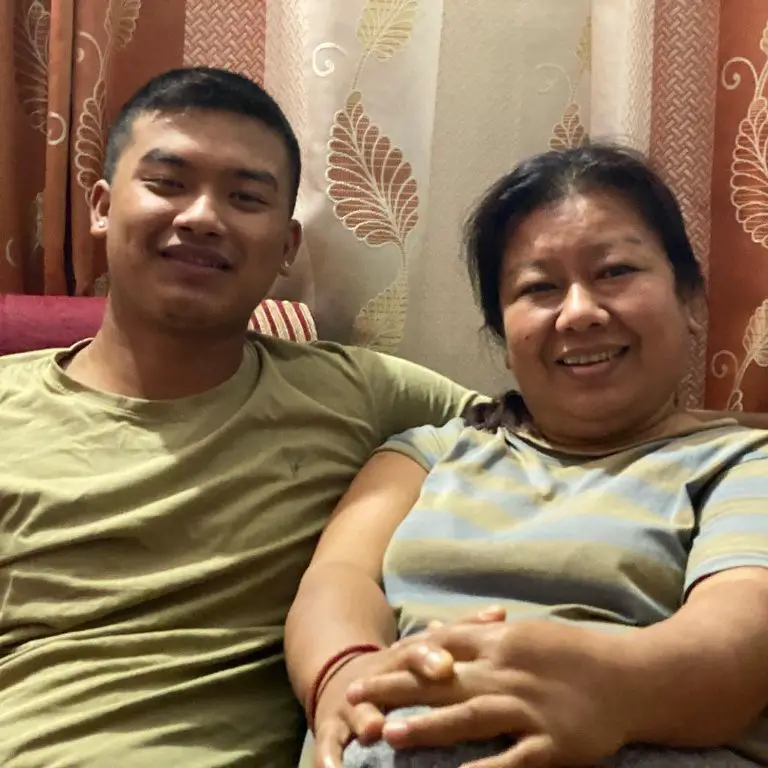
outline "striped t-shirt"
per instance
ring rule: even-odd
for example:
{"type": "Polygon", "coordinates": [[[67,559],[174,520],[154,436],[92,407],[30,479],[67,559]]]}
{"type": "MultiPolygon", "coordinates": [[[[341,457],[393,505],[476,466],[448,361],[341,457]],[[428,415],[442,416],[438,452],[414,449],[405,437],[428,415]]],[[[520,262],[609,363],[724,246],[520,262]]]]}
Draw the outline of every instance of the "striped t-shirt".
{"type": "MultiPolygon", "coordinates": [[[[383,585],[389,602],[398,612],[401,637],[423,629],[430,620],[453,621],[492,603],[506,606],[509,620],[547,618],[618,630],[649,625],[668,618],[680,607],[688,589],[703,577],[737,566],[768,566],[768,432],[750,430],[725,420],[600,456],[579,456],[556,451],[521,431],[481,432],[456,419],[441,428],[423,426],[389,440],[381,449],[405,454],[428,471],[419,498],[394,535],[384,556],[383,585]]],[[[740,747],[768,766],[768,724],[763,720],[740,747]]]]}
{"type": "Polygon", "coordinates": [[[389,601],[400,610],[400,631],[403,636],[423,628],[430,619],[456,619],[492,602],[505,605],[510,619],[548,617],[621,627],[641,627],[666,619],[679,608],[688,589],[700,578],[736,566],[768,566],[768,432],[747,429],[727,420],[602,456],[580,456],[554,451],[524,433],[501,430],[493,434],[468,427],[456,418],[443,427],[422,426],[391,439],[380,449],[401,452],[429,471],[416,504],[398,528],[385,554],[383,582],[389,601]]]}

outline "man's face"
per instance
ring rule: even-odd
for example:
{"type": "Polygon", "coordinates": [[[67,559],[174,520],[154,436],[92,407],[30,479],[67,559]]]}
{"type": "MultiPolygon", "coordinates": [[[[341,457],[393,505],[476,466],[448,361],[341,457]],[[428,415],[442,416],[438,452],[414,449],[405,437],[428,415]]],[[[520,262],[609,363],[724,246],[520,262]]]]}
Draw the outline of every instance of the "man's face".
{"type": "Polygon", "coordinates": [[[266,296],[279,271],[292,262],[300,240],[300,226],[291,219],[291,176],[287,148],[279,135],[257,120],[227,112],[192,110],[179,113],[150,113],[139,116],[133,123],[131,137],[120,157],[110,186],[104,180],[95,187],[92,199],[92,235],[106,238],[111,302],[125,320],[142,318],[165,328],[215,334],[242,332],[254,307],[266,296]]]}

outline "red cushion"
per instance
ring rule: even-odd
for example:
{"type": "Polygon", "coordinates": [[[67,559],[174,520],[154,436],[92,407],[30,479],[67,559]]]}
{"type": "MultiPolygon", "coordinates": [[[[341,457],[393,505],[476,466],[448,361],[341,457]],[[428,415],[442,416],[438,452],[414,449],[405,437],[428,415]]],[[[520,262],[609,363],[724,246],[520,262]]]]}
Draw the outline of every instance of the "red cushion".
{"type": "MultiPolygon", "coordinates": [[[[0,355],[4,355],[40,349],[68,347],[80,340],[94,336],[100,325],[105,306],[105,299],[100,297],[38,296],[0,294],[0,355]]],[[[248,326],[266,334],[301,342],[314,340],[316,336],[315,325],[308,307],[298,302],[289,302],[265,300],[255,311],[248,326]]]]}

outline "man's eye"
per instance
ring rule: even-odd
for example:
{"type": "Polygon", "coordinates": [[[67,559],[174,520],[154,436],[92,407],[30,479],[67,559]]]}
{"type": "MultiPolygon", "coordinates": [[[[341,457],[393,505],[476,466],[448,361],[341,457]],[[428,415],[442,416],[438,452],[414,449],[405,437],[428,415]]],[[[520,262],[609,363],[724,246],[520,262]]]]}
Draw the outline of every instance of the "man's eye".
{"type": "Polygon", "coordinates": [[[180,182],[174,179],[159,177],[151,178],[145,179],[145,182],[151,186],[163,189],[181,189],[182,185],[180,182]]]}
{"type": "Polygon", "coordinates": [[[245,192],[237,192],[234,196],[238,201],[251,204],[266,204],[265,200],[262,197],[245,192]]]}

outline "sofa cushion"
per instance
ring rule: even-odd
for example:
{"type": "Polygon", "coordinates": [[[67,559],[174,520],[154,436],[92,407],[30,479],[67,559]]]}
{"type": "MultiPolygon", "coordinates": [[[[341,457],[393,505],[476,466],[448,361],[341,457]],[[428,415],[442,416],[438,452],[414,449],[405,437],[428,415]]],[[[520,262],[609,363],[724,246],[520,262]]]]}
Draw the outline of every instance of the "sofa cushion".
{"type": "MultiPolygon", "coordinates": [[[[105,299],[100,297],[38,296],[7,294],[0,296],[0,355],[4,355],[39,349],[68,347],[82,339],[92,337],[98,329],[104,312],[105,299]]],[[[249,322],[249,328],[268,335],[299,342],[313,341],[318,337],[311,312],[306,305],[296,302],[267,299],[256,308],[249,322]]]]}

